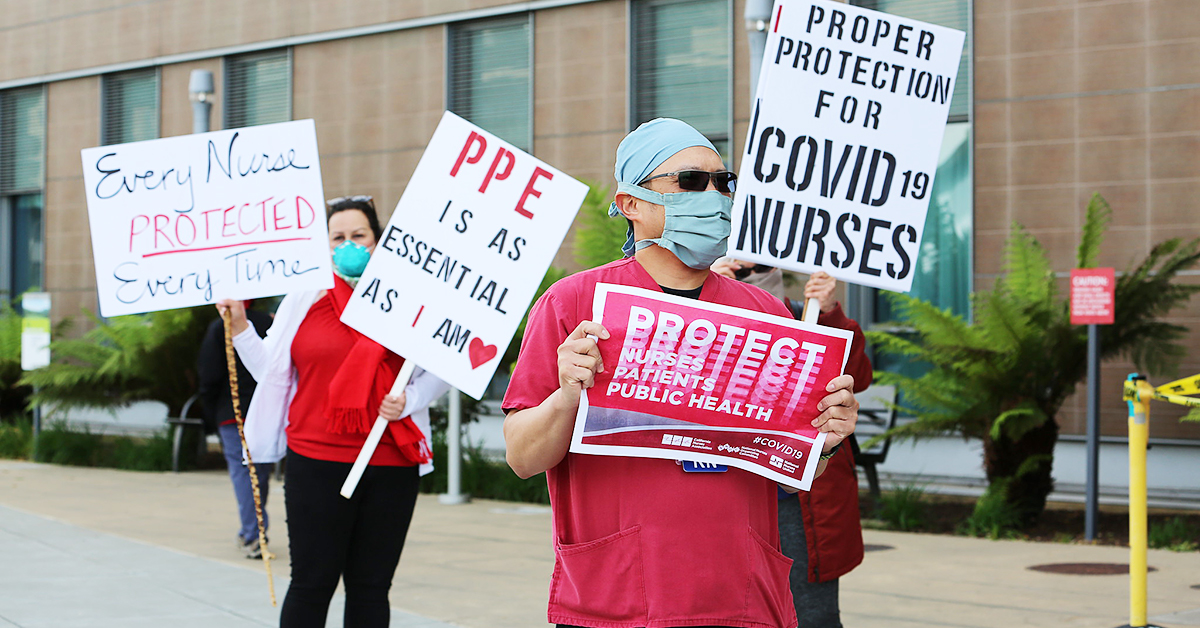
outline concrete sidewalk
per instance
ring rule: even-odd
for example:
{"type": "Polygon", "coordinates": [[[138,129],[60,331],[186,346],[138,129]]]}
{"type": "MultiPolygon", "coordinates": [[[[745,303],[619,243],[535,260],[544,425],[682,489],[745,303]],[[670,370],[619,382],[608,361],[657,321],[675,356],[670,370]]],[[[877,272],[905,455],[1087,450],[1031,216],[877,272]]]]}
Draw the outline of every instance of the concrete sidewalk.
{"type": "MultiPolygon", "coordinates": [[[[150,474],[0,461],[0,627],[231,626],[273,626],[279,612],[270,606],[262,563],[241,558],[232,545],[237,516],[225,473],[150,474]]],[[[886,547],[869,552],[863,565],[841,580],[843,622],[847,627],[928,625],[976,627],[1045,626],[1115,627],[1128,622],[1128,580],[1126,576],[1067,576],[1028,571],[1029,566],[1047,563],[1128,562],[1128,551],[1122,548],[983,540],[954,537],[867,531],[866,543],[886,547]]],[[[431,496],[421,497],[392,591],[393,625],[402,628],[441,628],[447,624],[476,628],[544,627],[547,586],[553,565],[548,508],[480,500],[463,506],[444,506],[431,496]]],[[[1171,628],[1200,625],[1200,555],[1151,551],[1150,621],[1171,628]]],[[[285,594],[288,574],[282,491],[276,485],[267,509],[277,524],[270,533],[278,598],[285,594]]],[[[333,609],[329,626],[340,626],[340,610],[333,609]]]]}

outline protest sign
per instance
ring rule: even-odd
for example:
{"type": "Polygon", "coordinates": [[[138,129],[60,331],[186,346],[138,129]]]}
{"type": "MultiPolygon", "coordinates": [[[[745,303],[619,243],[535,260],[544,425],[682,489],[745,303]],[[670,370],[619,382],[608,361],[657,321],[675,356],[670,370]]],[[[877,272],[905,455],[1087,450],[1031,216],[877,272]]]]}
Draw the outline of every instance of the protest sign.
{"type": "Polygon", "coordinates": [[[481,398],[585,196],[588,187],[452,113],[446,111],[422,157],[341,317],[343,322],[475,398],[481,398]]]}
{"type": "Polygon", "coordinates": [[[1115,277],[1115,268],[1080,268],[1072,269],[1070,279],[1070,322],[1074,325],[1084,325],[1097,324],[1108,325],[1114,323],[1115,277]]]}
{"type": "Polygon", "coordinates": [[[81,153],[101,315],[113,316],[208,304],[222,298],[246,299],[332,287],[332,273],[314,121],[306,120],[85,149],[81,153]]]}
{"type": "Polygon", "coordinates": [[[736,258],[802,272],[823,270],[844,281],[903,292],[910,289],[965,35],[960,31],[826,0],[776,0],[736,190],[729,254],[736,258]]]}
{"type": "Polygon", "coordinates": [[[853,338],[850,331],[813,325],[787,318],[625,286],[597,284],[592,317],[610,332],[610,339],[598,343],[606,371],[595,376],[594,386],[582,396],[570,447],[576,453],[673,459],[701,463],[733,466],[803,490],[810,487],[825,437],[811,425],[829,381],[843,372],[853,338]]]}

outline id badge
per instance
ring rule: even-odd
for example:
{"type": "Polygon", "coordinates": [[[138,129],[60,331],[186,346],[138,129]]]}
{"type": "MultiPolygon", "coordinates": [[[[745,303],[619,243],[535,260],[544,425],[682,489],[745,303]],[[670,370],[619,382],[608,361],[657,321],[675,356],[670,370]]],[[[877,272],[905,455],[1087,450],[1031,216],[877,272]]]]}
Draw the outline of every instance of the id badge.
{"type": "Polygon", "coordinates": [[[682,468],[685,472],[696,473],[719,473],[728,471],[728,466],[720,464],[714,463],[690,461],[681,461],[682,468]]]}

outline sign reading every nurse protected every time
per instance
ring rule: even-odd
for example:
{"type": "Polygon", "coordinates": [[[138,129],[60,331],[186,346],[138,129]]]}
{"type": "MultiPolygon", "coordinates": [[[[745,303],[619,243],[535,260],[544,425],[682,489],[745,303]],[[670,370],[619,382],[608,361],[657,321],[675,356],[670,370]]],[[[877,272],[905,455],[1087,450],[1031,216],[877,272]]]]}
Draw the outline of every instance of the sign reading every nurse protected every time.
{"type": "Polygon", "coordinates": [[[776,0],[735,196],[730,256],[801,272],[823,270],[845,281],[902,292],[910,290],[964,40],[963,32],[906,18],[824,0],[776,0]]]}

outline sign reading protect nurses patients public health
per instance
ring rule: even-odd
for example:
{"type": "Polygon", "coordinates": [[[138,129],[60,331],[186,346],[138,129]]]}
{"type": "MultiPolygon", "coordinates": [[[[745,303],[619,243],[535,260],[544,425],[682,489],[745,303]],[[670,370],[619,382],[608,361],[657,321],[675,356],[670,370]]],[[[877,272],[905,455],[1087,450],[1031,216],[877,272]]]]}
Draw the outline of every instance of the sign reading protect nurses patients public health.
{"type": "Polygon", "coordinates": [[[277,295],[293,291],[331,288],[332,272],[314,121],[306,120],[85,149],[81,153],[100,308],[105,317],[208,304],[222,298],[246,299],[277,295]]]}
{"type": "Polygon", "coordinates": [[[827,384],[844,371],[853,336],[849,331],[804,323],[796,320],[624,286],[598,284],[595,291],[592,320],[602,323],[612,336],[598,345],[606,368],[582,397],[569,450],[575,453],[672,459],[733,466],[806,491],[811,485],[825,437],[810,424],[818,415],[815,402],[824,397],[827,384]]]}
{"type": "Polygon", "coordinates": [[[902,17],[824,0],[776,0],[738,181],[729,254],[737,258],[802,272],[823,270],[843,281],[902,292],[910,290],[965,36],[963,32],[902,17]]]}
{"type": "Polygon", "coordinates": [[[419,162],[341,318],[343,322],[475,398],[481,398],[587,193],[587,186],[452,113],[445,113],[419,162]]]}

